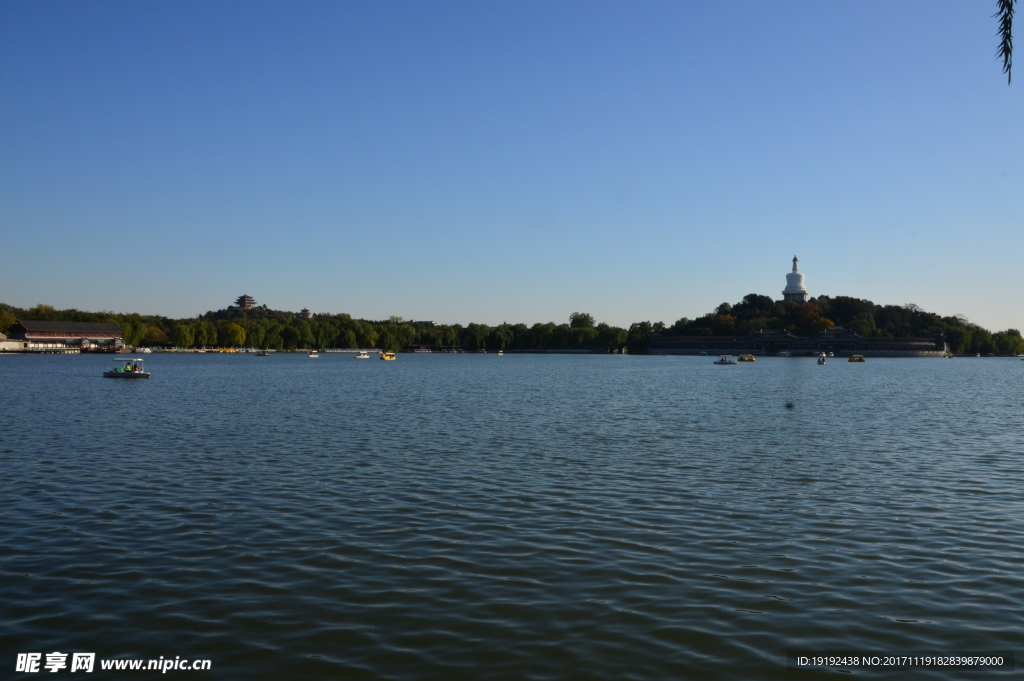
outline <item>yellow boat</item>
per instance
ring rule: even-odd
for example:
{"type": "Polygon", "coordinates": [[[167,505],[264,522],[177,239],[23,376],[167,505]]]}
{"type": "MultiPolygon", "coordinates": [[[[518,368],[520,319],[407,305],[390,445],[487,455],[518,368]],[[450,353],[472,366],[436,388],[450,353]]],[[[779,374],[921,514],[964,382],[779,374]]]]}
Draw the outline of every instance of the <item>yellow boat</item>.
{"type": "Polygon", "coordinates": [[[397,360],[395,353],[391,352],[382,352],[380,358],[382,360],[397,360]]]}
{"type": "Polygon", "coordinates": [[[756,358],[752,355],[748,354],[743,354],[738,357],[738,362],[754,362],[756,358]]]}
{"type": "Polygon", "coordinates": [[[848,362],[866,362],[865,358],[861,355],[853,355],[849,358],[848,362]]]}

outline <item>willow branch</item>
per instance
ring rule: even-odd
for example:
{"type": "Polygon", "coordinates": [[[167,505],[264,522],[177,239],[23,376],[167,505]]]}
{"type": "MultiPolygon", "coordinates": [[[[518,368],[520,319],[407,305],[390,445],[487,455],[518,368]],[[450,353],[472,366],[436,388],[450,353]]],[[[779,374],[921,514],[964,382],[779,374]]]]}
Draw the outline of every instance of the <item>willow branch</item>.
{"type": "Polygon", "coordinates": [[[1011,81],[1012,57],[1013,48],[1012,39],[1012,24],[1016,0],[997,0],[997,13],[993,16],[999,19],[999,30],[997,35],[1000,39],[1000,43],[997,49],[997,57],[1001,58],[1003,65],[1002,71],[1007,75],[1009,85],[1011,81]]]}

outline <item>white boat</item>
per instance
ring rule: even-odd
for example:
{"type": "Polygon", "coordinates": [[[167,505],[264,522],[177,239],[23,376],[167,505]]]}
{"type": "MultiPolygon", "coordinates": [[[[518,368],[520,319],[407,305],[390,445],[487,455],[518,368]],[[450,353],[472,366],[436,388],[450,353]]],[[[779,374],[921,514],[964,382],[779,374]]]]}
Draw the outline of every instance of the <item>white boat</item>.
{"type": "Polygon", "coordinates": [[[820,353],[818,357],[817,362],[820,366],[826,364],[826,357],[825,353],[820,353]]]}
{"type": "Polygon", "coordinates": [[[308,353],[308,357],[313,358],[318,358],[319,356],[316,351],[315,351],[308,353]]]}
{"type": "Polygon", "coordinates": [[[731,360],[728,356],[723,356],[718,360],[712,363],[718,365],[735,365],[739,363],[735,360],[731,360]]]}
{"type": "Polygon", "coordinates": [[[504,355],[503,350],[499,350],[497,353],[498,356],[502,356],[504,355]]]}
{"type": "Polygon", "coordinates": [[[150,354],[153,352],[150,348],[137,348],[135,353],[150,354]]]}
{"type": "Polygon", "coordinates": [[[359,352],[359,353],[355,355],[355,359],[370,359],[370,357],[368,353],[364,352],[359,352]]]}
{"type": "Polygon", "coordinates": [[[777,352],[777,356],[782,357],[791,357],[791,353],[788,351],[783,351],[777,352]]]}

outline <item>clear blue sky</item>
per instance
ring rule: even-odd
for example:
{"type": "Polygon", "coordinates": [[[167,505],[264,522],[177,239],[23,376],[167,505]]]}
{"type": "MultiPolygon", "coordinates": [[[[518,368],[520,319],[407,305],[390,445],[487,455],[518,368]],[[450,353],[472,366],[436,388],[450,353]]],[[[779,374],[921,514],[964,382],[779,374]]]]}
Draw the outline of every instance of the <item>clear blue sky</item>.
{"type": "Polygon", "coordinates": [[[1024,241],[1024,57],[1019,58],[1019,83],[1008,87],[995,58],[995,0],[875,2],[246,2],[2,2],[0,11],[0,302],[187,316],[223,307],[244,292],[277,309],[343,312],[372,320],[393,315],[451,323],[565,321],[577,309],[616,325],[694,317],[753,291],[780,298],[792,255],[799,255],[811,294],[848,295],[965,316],[994,330],[1024,326],[1021,269],[1024,241]]]}

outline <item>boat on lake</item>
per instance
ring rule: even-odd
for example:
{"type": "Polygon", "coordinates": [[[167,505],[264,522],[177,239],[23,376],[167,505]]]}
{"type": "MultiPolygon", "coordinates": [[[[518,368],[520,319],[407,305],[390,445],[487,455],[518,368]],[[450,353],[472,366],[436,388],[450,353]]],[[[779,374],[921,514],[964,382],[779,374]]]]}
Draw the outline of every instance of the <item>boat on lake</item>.
{"type": "Polygon", "coordinates": [[[396,354],[392,352],[382,352],[380,358],[382,360],[389,361],[397,359],[396,354]]]}
{"type": "Polygon", "coordinates": [[[360,352],[354,356],[355,359],[369,359],[370,357],[368,353],[364,352],[360,352]]]}
{"type": "Polygon", "coordinates": [[[817,364],[822,365],[826,364],[826,357],[825,353],[820,353],[817,360],[817,364]]]}
{"type": "Polygon", "coordinates": [[[784,350],[777,353],[777,356],[782,357],[791,357],[791,353],[788,351],[784,350]]]}
{"type": "Polygon", "coordinates": [[[731,359],[727,356],[723,356],[718,360],[712,363],[718,365],[734,365],[738,363],[731,359]]]}
{"type": "Polygon", "coordinates": [[[317,352],[315,351],[313,351],[308,353],[308,357],[313,358],[319,358],[319,356],[317,352]]]}
{"type": "Polygon", "coordinates": [[[262,357],[269,356],[267,352],[261,350],[256,353],[255,352],[255,356],[262,357]]]}
{"type": "Polygon", "coordinates": [[[113,378],[127,378],[131,379],[150,378],[150,373],[146,372],[143,366],[144,360],[141,358],[120,358],[114,361],[114,366],[111,370],[104,372],[103,376],[113,378]]]}
{"type": "Polygon", "coordinates": [[[750,354],[743,354],[738,356],[738,362],[752,362],[756,361],[754,356],[750,354]]]}
{"type": "Polygon", "coordinates": [[[855,362],[862,363],[866,361],[863,355],[851,355],[851,356],[848,361],[849,362],[855,362]]]}

